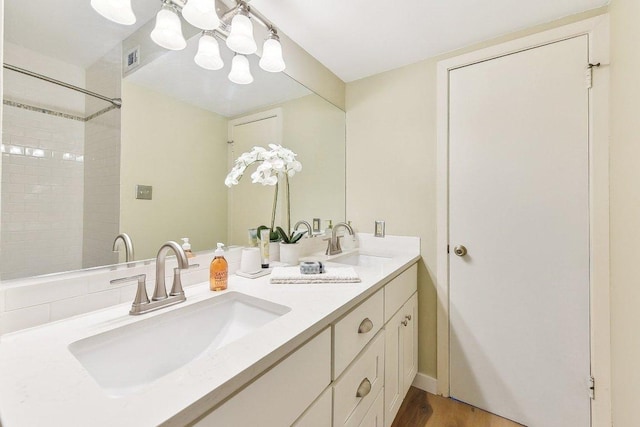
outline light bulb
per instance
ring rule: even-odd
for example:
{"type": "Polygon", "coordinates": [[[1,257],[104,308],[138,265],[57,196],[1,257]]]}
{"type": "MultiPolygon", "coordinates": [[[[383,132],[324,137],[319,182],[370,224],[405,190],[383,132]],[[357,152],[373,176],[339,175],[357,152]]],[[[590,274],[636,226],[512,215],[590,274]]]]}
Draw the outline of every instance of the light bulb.
{"type": "Polygon", "coordinates": [[[228,76],[229,80],[235,83],[240,84],[249,84],[253,82],[253,77],[250,71],[249,62],[246,56],[240,54],[236,54],[232,60],[232,65],[231,70],[228,76]]]}
{"type": "Polygon", "coordinates": [[[218,28],[220,24],[220,21],[217,15],[216,10],[215,0],[189,0],[182,10],[182,15],[187,22],[198,28],[205,30],[212,30],[218,28]]]}
{"type": "Polygon", "coordinates": [[[137,21],[131,5],[131,0],[91,0],[91,5],[95,11],[104,17],[114,22],[125,25],[132,25],[137,21]]]}
{"type": "Polygon", "coordinates": [[[235,52],[246,55],[255,53],[257,50],[257,46],[253,36],[253,27],[249,18],[241,13],[237,13],[233,18],[231,22],[231,30],[229,35],[227,38],[226,43],[229,48],[235,52]]]}
{"type": "Polygon", "coordinates": [[[199,40],[198,46],[198,50],[194,58],[195,63],[204,69],[213,70],[218,70],[223,67],[224,63],[221,57],[218,42],[212,35],[205,32],[199,40]]]}
{"type": "Polygon", "coordinates": [[[282,72],[285,68],[285,64],[282,55],[282,50],[281,45],[278,39],[273,37],[270,37],[265,40],[263,47],[262,56],[259,62],[259,66],[264,70],[270,72],[282,72]]]}
{"type": "Polygon", "coordinates": [[[175,9],[169,5],[165,4],[156,16],[156,23],[154,28],[150,35],[151,39],[160,46],[170,50],[181,50],[185,48],[187,43],[182,34],[181,21],[175,9]]]}

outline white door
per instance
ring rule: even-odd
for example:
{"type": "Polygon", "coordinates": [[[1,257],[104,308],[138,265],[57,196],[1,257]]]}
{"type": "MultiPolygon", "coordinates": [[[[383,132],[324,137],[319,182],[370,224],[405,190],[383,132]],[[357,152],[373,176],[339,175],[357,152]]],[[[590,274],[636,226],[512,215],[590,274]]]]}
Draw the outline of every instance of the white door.
{"type": "MultiPolygon", "coordinates": [[[[248,229],[263,225],[270,226],[275,187],[253,184],[250,175],[255,171],[258,164],[254,164],[248,168],[238,185],[232,187],[229,192],[228,209],[228,244],[246,246],[248,241],[248,229]]],[[[229,125],[229,138],[232,142],[229,146],[229,171],[235,161],[242,153],[251,151],[254,146],[259,146],[269,149],[268,144],[281,144],[281,114],[279,110],[272,110],[264,113],[260,113],[238,119],[232,120],[229,125]]]]}
{"type": "Polygon", "coordinates": [[[588,90],[584,81],[589,52],[587,36],[581,36],[450,71],[450,195],[449,241],[450,250],[450,396],[531,427],[582,427],[590,425],[590,400],[588,394],[588,377],[590,373],[589,319],[589,215],[588,90]],[[453,250],[458,245],[466,246],[467,255],[457,256],[453,250]]]}

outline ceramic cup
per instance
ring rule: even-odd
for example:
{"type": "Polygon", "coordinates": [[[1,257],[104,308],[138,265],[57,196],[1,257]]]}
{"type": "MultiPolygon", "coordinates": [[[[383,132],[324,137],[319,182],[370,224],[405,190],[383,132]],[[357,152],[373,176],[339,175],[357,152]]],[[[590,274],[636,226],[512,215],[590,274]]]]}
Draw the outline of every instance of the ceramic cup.
{"type": "Polygon", "coordinates": [[[261,270],[261,261],[260,252],[259,248],[244,248],[241,254],[240,271],[248,274],[257,272],[261,270]]]}

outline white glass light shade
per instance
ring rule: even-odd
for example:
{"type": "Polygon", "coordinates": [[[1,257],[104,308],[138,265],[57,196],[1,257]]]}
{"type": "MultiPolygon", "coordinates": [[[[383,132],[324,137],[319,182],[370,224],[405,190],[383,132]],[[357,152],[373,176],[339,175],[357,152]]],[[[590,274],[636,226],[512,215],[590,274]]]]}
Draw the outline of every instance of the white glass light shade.
{"type": "Polygon", "coordinates": [[[236,54],[232,60],[232,65],[231,70],[228,76],[229,80],[235,83],[240,84],[249,84],[253,82],[253,77],[250,71],[249,62],[246,56],[240,54],[236,54]]]}
{"type": "Polygon", "coordinates": [[[226,42],[227,46],[233,51],[242,54],[246,55],[255,53],[257,50],[257,46],[253,36],[253,27],[249,18],[242,14],[236,14],[233,18],[231,24],[231,30],[226,42]]]}
{"type": "Polygon", "coordinates": [[[282,50],[280,42],[273,38],[269,38],[264,42],[262,56],[259,62],[259,66],[264,70],[270,72],[282,72],[285,68],[285,64],[282,55],[282,50]]]}
{"type": "Polygon", "coordinates": [[[104,17],[114,22],[125,25],[132,25],[137,21],[131,5],[131,0],[91,0],[91,5],[95,11],[104,17]]]}
{"type": "Polygon", "coordinates": [[[212,30],[218,28],[220,24],[220,21],[217,15],[215,7],[215,0],[189,0],[182,10],[182,15],[187,22],[198,28],[205,30],[212,30]]]}
{"type": "Polygon", "coordinates": [[[156,23],[154,28],[150,35],[151,39],[160,46],[170,50],[183,50],[186,46],[186,41],[182,33],[181,23],[180,19],[175,10],[169,7],[163,6],[156,16],[156,23]]]}
{"type": "Polygon", "coordinates": [[[198,50],[194,58],[195,63],[204,69],[213,70],[218,70],[223,67],[224,63],[221,57],[218,42],[214,37],[208,34],[203,34],[199,40],[198,46],[198,50]]]}

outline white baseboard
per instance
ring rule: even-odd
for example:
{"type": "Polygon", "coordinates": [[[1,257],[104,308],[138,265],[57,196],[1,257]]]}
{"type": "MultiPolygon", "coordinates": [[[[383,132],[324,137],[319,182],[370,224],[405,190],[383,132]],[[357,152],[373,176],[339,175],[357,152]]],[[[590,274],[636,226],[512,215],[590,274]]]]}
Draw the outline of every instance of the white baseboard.
{"type": "Polygon", "coordinates": [[[422,390],[433,394],[437,394],[437,379],[422,373],[418,372],[414,380],[412,385],[417,388],[422,390]]]}

